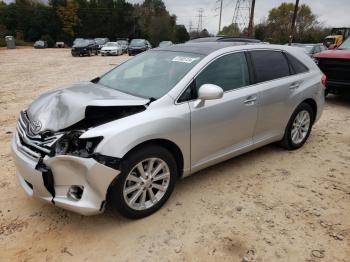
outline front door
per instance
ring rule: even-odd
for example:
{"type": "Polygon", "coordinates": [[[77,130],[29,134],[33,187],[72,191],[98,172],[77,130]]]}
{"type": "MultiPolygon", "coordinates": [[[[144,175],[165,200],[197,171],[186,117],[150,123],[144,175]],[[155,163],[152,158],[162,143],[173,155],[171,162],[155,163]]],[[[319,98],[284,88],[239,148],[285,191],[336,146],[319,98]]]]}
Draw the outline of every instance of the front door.
{"type": "Polygon", "coordinates": [[[257,107],[258,95],[257,90],[255,86],[250,86],[249,72],[244,52],[239,52],[225,55],[217,59],[207,66],[198,76],[195,80],[194,88],[197,89],[204,84],[214,84],[220,86],[224,91],[223,98],[215,100],[207,100],[201,105],[196,107],[196,101],[189,102],[191,111],[191,162],[193,171],[230,157],[235,153],[252,145],[252,138],[257,118],[258,111],[257,107]]]}

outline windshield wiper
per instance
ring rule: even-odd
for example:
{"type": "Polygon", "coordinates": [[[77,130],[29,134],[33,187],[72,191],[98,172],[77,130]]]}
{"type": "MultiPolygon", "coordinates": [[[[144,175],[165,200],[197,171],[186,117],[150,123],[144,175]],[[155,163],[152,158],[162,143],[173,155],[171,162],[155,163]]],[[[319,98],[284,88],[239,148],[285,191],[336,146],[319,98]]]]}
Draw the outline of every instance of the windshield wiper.
{"type": "Polygon", "coordinates": [[[148,105],[157,100],[156,98],[152,97],[150,97],[149,99],[150,101],[146,104],[148,105]]]}

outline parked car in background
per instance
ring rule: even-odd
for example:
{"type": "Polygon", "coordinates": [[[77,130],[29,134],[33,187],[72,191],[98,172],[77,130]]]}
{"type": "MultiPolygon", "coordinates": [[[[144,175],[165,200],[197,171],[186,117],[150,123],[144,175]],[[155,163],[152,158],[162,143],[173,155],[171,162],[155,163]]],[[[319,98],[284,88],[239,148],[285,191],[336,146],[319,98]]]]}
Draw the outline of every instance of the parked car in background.
{"type": "Polygon", "coordinates": [[[86,55],[90,56],[93,54],[98,55],[98,46],[94,40],[90,39],[82,39],[82,40],[75,41],[77,42],[72,46],[71,52],[72,56],[82,56],[86,55]]]}
{"type": "Polygon", "coordinates": [[[121,45],[117,42],[109,42],[105,44],[100,51],[100,52],[102,56],[109,55],[121,55],[123,54],[123,50],[121,45]]]}
{"type": "Polygon", "coordinates": [[[64,42],[60,41],[61,42],[56,42],[55,45],[56,48],[64,48],[66,46],[64,42]]]}
{"type": "Polygon", "coordinates": [[[128,40],[117,40],[117,42],[120,46],[121,45],[123,52],[123,53],[127,53],[128,52],[128,48],[129,44],[128,40]]]}
{"type": "Polygon", "coordinates": [[[171,41],[163,41],[159,43],[159,47],[167,47],[173,45],[173,42],[171,41]]]}
{"type": "Polygon", "coordinates": [[[245,43],[253,43],[258,44],[256,43],[261,43],[261,41],[257,39],[244,37],[223,36],[222,36],[217,36],[213,37],[206,37],[189,40],[187,43],[192,43],[211,42],[226,42],[245,43]]]}
{"type": "Polygon", "coordinates": [[[305,53],[312,57],[316,54],[327,50],[327,49],[322,43],[316,44],[306,44],[296,43],[292,43],[292,46],[300,47],[300,48],[304,49],[305,53]]]}
{"type": "Polygon", "coordinates": [[[81,214],[90,215],[103,212],[107,201],[110,207],[127,217],[138,218],[147,216],[158,210],[170,197],[177,180],[210,166],[267,144],[279,141],[285,149],[292,150],[302,147],[308,139],[314,123],[320,118],[324,104],[324,87],[322,83],[323,74],[316,65],[302,50],[278,45],[246,45],[234,46],[230,43],[197,43],[170,46],[151,50],[125,62],[107,73],[88,82],[82,82],[65,89],[50,92],[41,96],[20,113],[17,130],[11,144],[12,153],[20,184],[28,195],[81,214]]]}
{"type": "Polygon", "coordinates": [[[101,49],[106,43],[110,42],[109,38],[96,38],[94,39],[96,43],[98,46],[98,50],[102,50],[101,49]]]}
{"type": "Polygon", "coordinates": [[[327,83],[326,94],[331,93],[337,94],[344,93],[350,93],[350,37],[346,41],[341,44],[338,48],[333,50],[329,50],[316,54],[314,57],[318,65],[323,72],[327,77],[327,83]]]}
{"type": "Polygon", "coordinates": [[[152,48],[151,44],[147,40],[143,39],[133,39],[130,43],[128,48],[128,52],[129,56],[137,55],[138,54],[148,50],[152,48]]]}
{"type": "Polygon", "coordinates": [[[39,40],[34,43],[34,48],[39,49],[47,48],[47,42],[42,40],[39,40]]]}

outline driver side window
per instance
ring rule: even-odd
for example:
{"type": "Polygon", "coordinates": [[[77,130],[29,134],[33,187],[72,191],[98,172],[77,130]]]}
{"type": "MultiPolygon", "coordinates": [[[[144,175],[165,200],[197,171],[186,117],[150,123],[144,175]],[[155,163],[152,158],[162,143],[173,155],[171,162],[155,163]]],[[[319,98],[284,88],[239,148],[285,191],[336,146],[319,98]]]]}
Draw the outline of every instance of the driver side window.
{"type": "Polygon", "coordinates": [[[242,87],[249,85],[249,74],[248,67],[244,53],[240,52],[226,55],[219,58],[214,61],[210,64],[200,73],[196,79],[196,91],[204,84],[214,84],[222,88],[224,92],[233,90],[242,87]]]}

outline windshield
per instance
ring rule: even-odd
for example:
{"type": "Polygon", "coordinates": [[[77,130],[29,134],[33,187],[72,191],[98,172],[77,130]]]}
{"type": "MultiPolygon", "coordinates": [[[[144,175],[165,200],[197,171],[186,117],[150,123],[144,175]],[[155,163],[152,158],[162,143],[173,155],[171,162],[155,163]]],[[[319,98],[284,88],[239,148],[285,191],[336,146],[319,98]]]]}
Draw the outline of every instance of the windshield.
{"type": "Polygon", "coordinates": [[[89,44],[91,41],[92,40],[87,40],[83,39],[81,40],[75,41],[77,42],[73,45],[76,47],[81,47],[89,45],[89,44]]]}
{"type": "Polygon", "coordinates": [[[159,46],[168,46],[172,44],[172,42],[170,41],[163,41],[161,42],[160,42],[159,46]]]}
{"type": "Polygon", "coordinates": [[[313,46],[309,45],[304,45],[299,47],[303,48],[306,53],[309,54],[312,52],[313,48],[313,46]]]}
{"type": "Polygon", "coordinates": [[[122,92],[141,97],[152,98],[158,99],[167,93],[203,58],[202,55],[181,52],[159,51],[149,51],[127,61],[101,77],[98,83],[110,88],[118,90],[122,92]]]}
{"type": "Polygon", "coordinates": [[[119,45],[117,43],[113,42],[109,42],[104,46],[109,47],[116,47],[119,45]]]}
{"type": "Polygon", "coordinates": [[[76,38],[73,43],[75,44],[76,43],[82,40],[85,40],[81,38],[76,38]]]}
{"type": "Polygon", "coordinates": [[[106,43],[106,39],[104,38],[95,38],[95,40],[97,44],[102,45],[106,43]]]}
{"type": "Polygon", "coordinates": [[[347,40],[340,45],[338,49],[350,49],[350,38],[347,39],[347,40]]]}
{"type": "Polygon", "coordinates": [[[145,44],[145,40],[141,39],[133,39],[130,44],[132,46],[144,46],[145,44]]]}
{"type": "Polygon", "coordinates": [[[324,42],[327,46],[327,43],[329,45],[334,44],[336,39],[333,37],[327,37],[324,41],[324,42]]]}

